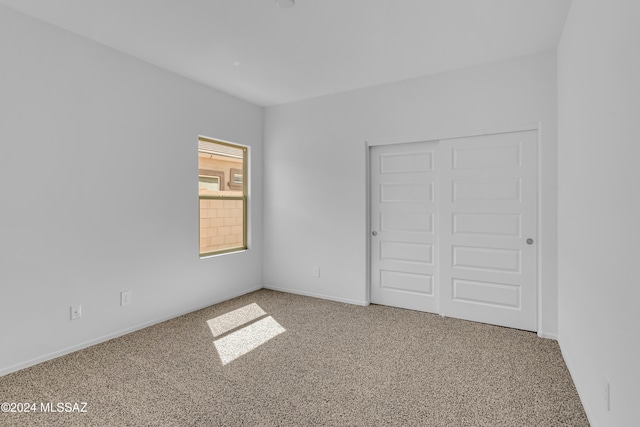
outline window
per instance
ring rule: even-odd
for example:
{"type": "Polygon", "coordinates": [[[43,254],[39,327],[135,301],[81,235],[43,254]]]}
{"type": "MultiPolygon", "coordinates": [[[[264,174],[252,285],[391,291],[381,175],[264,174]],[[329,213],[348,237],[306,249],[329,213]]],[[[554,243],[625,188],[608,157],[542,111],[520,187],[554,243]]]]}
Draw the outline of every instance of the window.
{"type": "Polygon", "coordinates": [[[220,181],[219,177],[215,176],[209,176],[199,175],[199,189],[206,191],[220,191],[220,181]]]}
{"type": "Polygon", "coordinates": [[[216,254],[242,250],[247,248],[247,148],[226,142],[200,137],[198,146],[199,218],[200,247],[199,252],[201,257],[216,254]]]}

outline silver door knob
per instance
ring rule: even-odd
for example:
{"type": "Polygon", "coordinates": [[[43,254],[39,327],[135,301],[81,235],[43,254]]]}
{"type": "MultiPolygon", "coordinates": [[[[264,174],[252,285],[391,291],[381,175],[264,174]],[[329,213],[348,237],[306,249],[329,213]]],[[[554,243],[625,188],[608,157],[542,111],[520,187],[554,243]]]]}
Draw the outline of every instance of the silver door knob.
{"type": "Polygon", "coordinates": [[[372,231],[372,236],[377,236],[377,231],[372,231]]]}
{"type": "Polygon", "coordinates": [[[531,238],[528,238],[526,241],[526,242],[528,245],[532,245],[534,242],[535,241],[531,238]]]}

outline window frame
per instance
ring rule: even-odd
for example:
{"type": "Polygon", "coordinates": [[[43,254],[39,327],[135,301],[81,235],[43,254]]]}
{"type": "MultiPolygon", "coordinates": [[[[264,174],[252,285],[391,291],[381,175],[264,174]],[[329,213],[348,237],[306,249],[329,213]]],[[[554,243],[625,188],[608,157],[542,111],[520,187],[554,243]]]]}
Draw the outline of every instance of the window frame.
{"type": "MultiPolygon", "coordinates": [[[[240,252],[249,249],[248,244],[248,191],[249,147],[242,145],[199,135],[198,141],[222,145],[236,149],[242,150],[242,174],[243,178],[242,189],[242,195],[238,196],[210,195],[201,195],[198,187],[198,243],[200,243],[202,230],[201,225],[202,216],[200,210],[200,200],[241,200],[243,203],[243,211],[242,215],[243,221],[243,231],[242,246],[205,252],[200,252],[200,244],[198,247],[198,251],[200,259],[218,255],[236,252],[240,252]]],[[[200,177],[200,164],[198,159],[198,174],[200,177]]],[[[221,187],[225,180],[220,180],[221,187]]],[[[199,148],[197,154],[201,153],[199,148]]],[[[230,176],[230,181],[232,180],[232,176],[230,176]]]]}

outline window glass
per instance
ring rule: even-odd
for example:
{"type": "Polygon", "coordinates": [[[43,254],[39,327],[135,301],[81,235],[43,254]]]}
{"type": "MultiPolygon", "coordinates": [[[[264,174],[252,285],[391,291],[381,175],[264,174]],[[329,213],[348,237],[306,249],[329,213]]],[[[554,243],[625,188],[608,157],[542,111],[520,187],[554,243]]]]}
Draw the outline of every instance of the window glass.
{"type": "Polygon", "coordinates": [[[200,137],[198,149],[198,165],[200,220],[200,257],[221,253],[247,249],[247,195],[246,186],[247,165],[247,148],[233,144],[200,137]]]}

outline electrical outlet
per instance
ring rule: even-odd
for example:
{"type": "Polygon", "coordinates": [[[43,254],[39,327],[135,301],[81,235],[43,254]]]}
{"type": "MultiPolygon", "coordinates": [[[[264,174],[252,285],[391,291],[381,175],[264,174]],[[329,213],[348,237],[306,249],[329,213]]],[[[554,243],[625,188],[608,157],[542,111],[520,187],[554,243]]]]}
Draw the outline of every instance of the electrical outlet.
{"type": "Polygon", "coordinates": [[[610,393],[610,385],[609,381],[605,378],[604,380],[603,389],[603,394],[605,405],[607,411],[610,411],[611,406],[610,393]]]}
{"type": "Polygon", "coordinates": [[[71,306],[70,309],[70,318],[71,320],[75,320],[81,318],[82,314],[81,304],[77,306],[71,306]]]}
{"type": "Polygon", "coordinates": [[[121,306],[123,306],[130,305],[132,302],[132,291],[122,291],[121,294],[121,306]]]}
{"type": "Polygon", "coordinates": [[[319,266],[315,266],[312,271],[313,277],[318,278],[320,277],[320,268],[319,266]]]}

